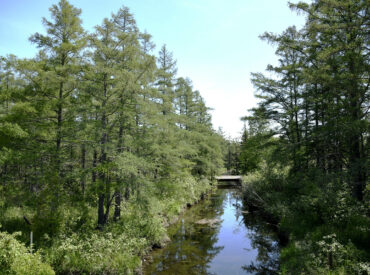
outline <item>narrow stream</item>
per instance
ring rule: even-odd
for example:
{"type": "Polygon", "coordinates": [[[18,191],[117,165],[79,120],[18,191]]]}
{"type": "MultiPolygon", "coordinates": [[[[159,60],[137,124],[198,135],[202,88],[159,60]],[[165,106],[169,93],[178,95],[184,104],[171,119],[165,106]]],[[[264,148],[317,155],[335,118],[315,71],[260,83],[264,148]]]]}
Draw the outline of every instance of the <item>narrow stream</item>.
{"type": "Polygon", "coordinates": [[[169,228],[169,235],[172,242],[164,248],[153,251],[151,263],[146,265],[144,269],[145,274],[220,274],[277,274],[279,253],[279,247],[278,240],[270,225],[259,218],[258,213],[249,213],[243,206],[241,190],[236,189],[219,189],[207,199],[185,211],[178,222],[169,228]],[[206,220],[211,223],[203,224],[206,220]]]}

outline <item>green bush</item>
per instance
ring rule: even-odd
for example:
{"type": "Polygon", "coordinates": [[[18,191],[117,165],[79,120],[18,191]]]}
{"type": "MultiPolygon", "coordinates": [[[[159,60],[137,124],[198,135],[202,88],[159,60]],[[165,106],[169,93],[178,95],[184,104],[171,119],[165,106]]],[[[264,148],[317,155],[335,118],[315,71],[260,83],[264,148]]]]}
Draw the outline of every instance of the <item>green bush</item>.
{"type": "Polygon", "coordinates": [[[102,233],[88,226],[82,231],[77,229],[75,234],[68,229],[53,239],[51,247],[46,250],[48,259],[58,273],[70,273],[74,272],[92,274],[132,274],[136,268],[141,266],[141,258],[153,244],[160,244],[166,235],[165,224],[168,224],[169,219],[179,214],[181,210],[188,202],[192,203],[198,199],[202,193],[206,193],[211,186],[207,179],[196,180],[192,177],[187,177],[183,179],[173,179],[173,183],[169,181],[160,183],[160,193],[156,189],[157,185],[146,186],[147,190],[138,196],[134,196],[121,206],[121,218],[118,222],[108,224],[102,233]],[[172,185],[176,185],[178,189],[172,189],[172,185]]]}
{"type": "Polygon", "coordinates": [[[345,245],[338,241],[336,234],[332,234],[323,236],[321,240],[316,242],[308,241],[293,241],[286,247],[281,250],[281,266],[282,274],[330,274],[334,275],[347,274],[370,274],[370,265],[367,263],[361,260],[362,256],[360,251],[350,242],[345,245]]]}
{"type": "Polygon", "coordinates": [[[140,239],[132,238],[124,234],[118,235],[114,235],[110,233],[101,232],[97,232],[89,235],[79,235],[73,234],[72,236],[64,238],[61,236],[48,251],[48,257],[57,272],[61,273],[72,272],[95,274],[129,274],[142,263],[137,253],[137,249],[142,249],[147,246],[147,241],[142,238],[140,239]]]}
{"type": "Polygon", "coordinates": [[[43,262],[40,253],[31,254],[23,244],[19,242],[16,238],[16,236],[21,234],[19,233],[9,234],[5,232],[0,232],[0,270],[3,272],[0,274],[19,275],[50,275],[55,274],[50,265],[43,262]]]}
{"type": "Polygon", "coordinates": [[[130,202],[124,205],[120,222],[108,224],[106,228],[101,232],[94,229],[87,230],[85,233],[80,232],[67,235],[61,235],[55,239],[52,245],[47,251],[48,258],[52,265],[58,273],[69,273],[74,272],[92,274],[132,274],[136,268],[140,267],[141,263],[140,257],[147,251],[151,244],[160,242],[165,232],[161,220],[159,216],[147,211],[141,204],[145,204],[148,202],[130,202]]]}
{"type": "Polygon", "coordinates": [[[366,260],[369,256],[368,241],[370,221],[365,204],[353,200],[347,184],[332,175],[323,173],[314,168],[302,173],[292,173],[290,167],[274,162],[265,161],[261,163],[259,169],[243,177],[243,189],[246,201],[250,204],[258,207],[277,221],[279,230],[289,235],[289,245],[282,248],[280,257],[282,274],[370,274],[370,267],[366,260]]]}

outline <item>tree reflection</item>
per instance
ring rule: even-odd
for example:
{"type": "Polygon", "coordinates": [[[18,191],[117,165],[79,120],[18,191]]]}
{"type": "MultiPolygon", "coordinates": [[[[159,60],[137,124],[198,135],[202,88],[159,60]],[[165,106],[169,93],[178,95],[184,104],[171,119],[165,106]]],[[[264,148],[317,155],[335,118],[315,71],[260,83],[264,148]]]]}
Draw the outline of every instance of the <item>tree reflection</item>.
{"type": "Polygon", "coordinates": [[[248,237],[251,241],[253,248],[258,250],[258,254],[255,261],[247,265],[243,266],[244,270],[250,273],[260,275],[265,275],[278,274],[279,270],[280,244],[279,246],[278,238],[273,225],[265,221],[257,211],[249,213],[245,210],[243,211],[247,212],[243,215],[243,218],[245,225],[250,231],[248,237]]]}
{"type": "MultiPolygon", "coordinates": [[[[179,222],[169,228],[169,233],[172,241],[166,248],[159,250],[153,252],[153,263],[146,267],[145,274],[205,274],[209,275],[213,259],[225,248],[218,244],[218,237],[220,233],[220,226],[201,225],[194,222],[203,219],[212,219],[219,218],[223,215],[227,205],[231,205],[236,211],[234,212],[236,221],[247,229],[245,238],[250,239],[252,250],[256,250],[257,254],[253,261],[243,266],[243,262],[240,263],[241,271],[250,274],[278,274],[279,266],[279,252],[280,250],[277,236],[272,225],[268,223],[256,212],[249,213],[246,209],[243,202],[242,193],[240,190],[218,190],[217,194],[186,211],[179,222]]],[[[242,230],[239,226],[234,230],[242,230]]],[[[214,270],[217,274],[218,269],[214,270]]]]}
{"type": "Polygon", "coordinates": [[[200,204],[193,207],[186,211],[181,221],[172,226],[169,230],[172,242],[166,248],[153,252],[153,263],[146,267],[145,274],[210,274],[207,270],[211,261],[223,248],[223,246],[217,246],[219,227],[217,226],[199,225],[194,222],[204,218],[211,219],[217,218],[221,216],[223,212],[223,203],[226,193],[221,192],[200,204]]]}

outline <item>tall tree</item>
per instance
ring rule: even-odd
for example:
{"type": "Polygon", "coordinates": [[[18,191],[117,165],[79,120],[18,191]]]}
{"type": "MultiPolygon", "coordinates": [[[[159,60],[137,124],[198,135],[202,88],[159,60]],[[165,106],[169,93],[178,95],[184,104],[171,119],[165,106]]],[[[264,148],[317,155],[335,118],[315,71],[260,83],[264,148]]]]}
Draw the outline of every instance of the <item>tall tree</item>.
{"type": "Polygon", "coordinates": [[[339,117],[335,120],[337,130],[343,133],[336,136],[336,144],[342,144],[336,153],[348,157],[349,180],[355,198],[362,201],[367,177],[366,166],[365,137],[368,133],[369,71],[368,39],[369,11],[367,1],[359,0],[332,1],[326,0],[316,0],[311,5],[301,2],[297,4],[291,4],[291,7],[307,14],[308,18],[305,28],[307,35],[311,39],[309,47],[315,47],[316,41],[320,43],[317,56],[318,63],[326,65],[321,70],[324,82],[321,86],[325,93],[329,92],[331,97],[328,103],[336,106],[339,117]]]}
{"type": "Polygon", "coordinates": [[[81,52],[86,43],[85,34],[81,24],[80,14],[81,10],[74,7],[65,0],[60,0],[57,5],[53,5],[50,9],[52,21],[43,18],[43,23],[46,28],[47,36],[37,33],[30,37],[30,41],[38,46],[41,50],[40,57],[45,60],[44,65],[38,73],[42,74],[48,84],[47,96],[51,101],[51,109],[56,113],[53,117],[53,135],[55,139],[55,148],[52,154],[54,155],[53,166],[55,170],[53,191],[54,190],[56,202],[54,208],[58,202],[58,198],[63,187],[63,181],[66,171],[66,163],[69,153],[67,150],[71,150],[71,131],[74,127],[75,117],[73,110],[74,97],[79,84],[79,79],[81,71],[80,60],[81,62],[81,52]]]}

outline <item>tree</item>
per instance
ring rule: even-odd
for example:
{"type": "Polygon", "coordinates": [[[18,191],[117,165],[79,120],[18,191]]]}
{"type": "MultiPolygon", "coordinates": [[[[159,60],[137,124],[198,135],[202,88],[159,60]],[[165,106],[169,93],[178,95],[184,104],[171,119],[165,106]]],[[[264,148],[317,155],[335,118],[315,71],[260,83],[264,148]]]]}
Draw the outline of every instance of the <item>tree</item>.
{"type": "Polygon", "coordinates": [[[366,29],[369,23],[368,5],[366,1],[358,0],[332,1],[324,0],[318,0],[309,5],[305,3],[291,4],[291,7],[307,14],[308,18],[305,28],[306,35],[310,40],[307,47],[316,49],[316,65],[320,65],[319,69],[322,73],[320,81],[315,85],[320,86],[324,93],[328,93],[325,97],[328,103],[336,106],[336,119],[329,122],[327,128],[334,124],[335,130],[342,133],[335,133],[336,144],[340,144],[335,153],[343,158],[348,158],[348,172],[350,184],[355,198],[362,201],[367,177],[366,166],[365,138],[368,134],[368,130],[369,72],[368,42],[366,29]],[[320,47],[316,46],[319,41],[320,47]]]}
{"type": "Polygon", "coordinates": [[[165,45],[163,45],[159,53],[158,62],[158,79],[156,85],[161,94],[161,99],[163,107],[163,115],[165,115],[173,111],[174,89],[173,91],[174,83],[174,78],[177,72],[176,63],[171,52],[170,53],[165,45]]]}
{"type": "MultiPolygon", "coordinates": [[[[75,115],[73,106],[76,91],[78,88],[81,69],[80,63],[81,57],[81,53],[86,43],[85,34],[81,24],[80,14],[81,10],[74,7],[65,0],[60,0],[58,5],[53,5],[50,9],[52,21],[43,18],[43,23],[46,28],[47,36],[37,33],[30,37],[30,41],[35,44],[41,49],[39,62],[41,63],[36,75],[42,76],[44,83],[48,85],[43,96],[50,100],[50,110],[56,114],[52,116],[51,136],[55,141],[55,147],[52,153],[53,157],[53,162],[52,166],[55,172],[53,183],[54,200],[53,208],[57,207],[60,194],[63,188],[67,165],[67,159],[73,149],[71,130],[74,126],[75,120],[75,115]]],[[[29,75],[33,78],[34,74],[29,75]]],[[[31,82],[35,79],[29,79],[31,82]]]]}
{"type": "Polygon", "coordinates": [[[182,78],[176,79],[176,61],[164,45],[157,59],[152,53],[154,45],[149,34],[140,32],[133,16],[127,7],[123,7],[96,27],[94,33],[86,33],[81,26],[80,10],[74,7],[66,0],[61,0],[50,8],[51,20],[43,19],[47,34],[35,33],[30,39],[40,50],[33,59],[19,59],[14,56],[0,57],[0,227],[8,232],[21,231],[20,241],[28,242],[29,230],[34,231],[34,240],[38,248],[46,248],[43,256],[48,257],[56,271],[67,273],[74,269],[85,273],[98,272],[129,272],[138,262],[138,256],[148,244],[157,242],[162,236],[164,230],[162,221],[177,214],[182,207],[197,200],[209,190],[211,181],[222,166],[221,144],[225,141],[212,128],[209,110],[199,92],[194,90],[190,80],[182,78]],[[102,264],[98,266],[88,261],[74,260],[66,264],[66,258],[70,259],[73,247],[83,247],[95,247],[82,251],[91,259],[103,254],[102,264]],[[112,251],[106,255],[101,253],[108,246],[112,251]],[[122,255],[116,259],[111,256],[115,253],[122,255]],[[113,220],[116,224],[106,227],[113,220]]]}
{"type": "Polygon", "coordinates": [[[278,45],[276,53],[280,58],[278,67],[268,66],[268,71],[275,73],[279,77],[277,81],[273,78],[268,78],[261,74],[252,74],[252,82],[260,93],[257,97],[261,99],[260,106],[260,111],[265,112],[265,117],[272,120],[280,126],[277,130],[278,133],[284,135],[290,142],[293,155],[293,170],[299,170],[302,164],[299,156],[302,149],[301,143],[302,139],[302,127],[300,118],[302,115],[302,91],[303,87],[302,72],[303,57],[299,50],[300,42],[301,37],[295,27],[290,27],[282,35],[278,36],[269,33],[265,33],[261,38],[278,45]]]}

